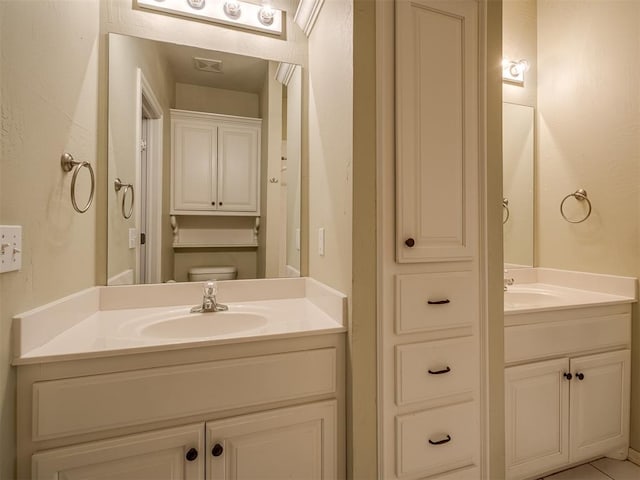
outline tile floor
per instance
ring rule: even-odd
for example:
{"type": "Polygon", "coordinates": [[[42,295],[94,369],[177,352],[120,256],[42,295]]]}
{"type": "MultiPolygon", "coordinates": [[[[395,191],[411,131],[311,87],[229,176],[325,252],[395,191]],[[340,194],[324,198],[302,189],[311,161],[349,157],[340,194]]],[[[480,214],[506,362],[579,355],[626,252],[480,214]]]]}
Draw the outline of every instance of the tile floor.
{"type": "Polygon", "coordinates": [[[605,458],[567,470],[544,478],[544,480],[640,480],[640,466],[634,464],[628,461],[621,461],[605,458]]]}

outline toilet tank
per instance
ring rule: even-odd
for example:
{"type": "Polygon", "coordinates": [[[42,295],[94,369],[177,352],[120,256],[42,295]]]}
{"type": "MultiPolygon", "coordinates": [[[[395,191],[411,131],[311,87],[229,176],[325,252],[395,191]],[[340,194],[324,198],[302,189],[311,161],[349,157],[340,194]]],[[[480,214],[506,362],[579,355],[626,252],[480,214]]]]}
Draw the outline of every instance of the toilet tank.
{"type": "Polygon", "coordinates": [[[237,278],[237,268],[234,266],[206,266],[204,267],[194,267],[189,269],[188,276],[190,282],[197,282],[211,280],[232,280],[237,278]]]}

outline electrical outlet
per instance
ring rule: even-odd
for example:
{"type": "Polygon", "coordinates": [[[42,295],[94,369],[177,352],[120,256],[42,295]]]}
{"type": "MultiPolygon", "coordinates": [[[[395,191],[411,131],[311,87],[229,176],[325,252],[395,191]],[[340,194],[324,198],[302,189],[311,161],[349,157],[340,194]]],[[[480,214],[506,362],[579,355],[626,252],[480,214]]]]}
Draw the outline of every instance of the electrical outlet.
{"type": "Polygon", "coordinates": [[[22,250],[22,226],[0,226],[0,273],[15,271],[19,271],[21,268],[22,250]]]}

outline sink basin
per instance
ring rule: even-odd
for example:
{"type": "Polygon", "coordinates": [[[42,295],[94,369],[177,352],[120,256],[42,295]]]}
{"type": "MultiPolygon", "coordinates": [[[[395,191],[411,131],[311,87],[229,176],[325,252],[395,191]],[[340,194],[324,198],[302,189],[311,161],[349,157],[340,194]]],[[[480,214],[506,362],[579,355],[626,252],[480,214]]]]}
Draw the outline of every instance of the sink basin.
{"type": "Polygon", "coordinates": [[[138,332],[139,336],[158,338],[192,338],[215,337],[249,331],[262,327],[267,324],[267,319],[262,315],[240,312],[217,312],[215,313],[196,313],[172,317],[146,324],[138,332]]]}
{"type": "Polygon", "coordinates": [[[552,292],[541,289],[522,287],[509,287],[507,291],[504,292],[504,303],[505,307],[515,308],[522,307],[529,307],[542,306],[555,304],[562,300],[560,296],[552,292]]]}

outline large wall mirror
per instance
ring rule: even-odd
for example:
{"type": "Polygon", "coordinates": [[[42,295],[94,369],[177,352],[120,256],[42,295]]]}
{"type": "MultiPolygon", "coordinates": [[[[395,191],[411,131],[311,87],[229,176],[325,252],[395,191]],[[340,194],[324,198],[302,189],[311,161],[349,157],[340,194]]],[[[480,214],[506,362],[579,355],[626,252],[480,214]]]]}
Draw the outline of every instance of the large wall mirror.
{"type": "Polygon", "coordinates": [[[505,267],[532,267],[534,260],[534,111],[533,107],[509,103],[503,103],[503,217],[504,257],[505,267]]]}
{"type": "MultiPolygon", "coordinates": [[[[200,267],[234,266],[239,279],[300,275],[301,67],[256,58],[109,33],[108,228],[108,281],[110,285],[188,280],[190,270],[200,267]],[[177,147],[188,160],[205,152],[218,160],[225,154],[226,196],[245,189],[247,170],[241,166],[249,153],[257,158],[258,169],[249,174],[255,175],[257,212],[197,211],[187,214],[175,213],[172,190],[177,175],[172,157],[177,147]],[[256,126],[251,145],[245,144],[240,134],[229,133],[229,143],[219,133],[206,137],[207,126],[197,127],[188,135],[173,139],[171,118],[179,111],[202,119],[256,126]]],[[[181,178],[180,188],[185,196],[194,196],[217,182],[207,168],[201,171],[190,168],[181,178]]]]}

